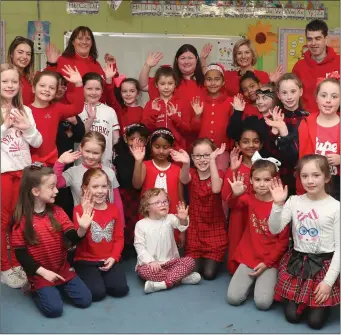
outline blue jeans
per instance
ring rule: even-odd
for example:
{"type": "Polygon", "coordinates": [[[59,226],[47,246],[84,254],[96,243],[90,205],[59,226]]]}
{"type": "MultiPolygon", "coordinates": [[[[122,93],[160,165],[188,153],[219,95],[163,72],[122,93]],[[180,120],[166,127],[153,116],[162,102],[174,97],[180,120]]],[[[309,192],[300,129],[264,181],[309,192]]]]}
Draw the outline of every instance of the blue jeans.
{"type": "Polygon", "coordinates": [[[69,297],[76,306],[82,308],[86,308],[91,304],[92,300],[92,296],[90,291],[81,279],[77,275],[76,277],[64,284],[56,286],[44,287],[38,290],[33,294],[33,298],[37,306],[44,315],[51,318],[58,317],[62,315],[63,309],[63,301],[61,296],[61,292],[62,293],[69,297]]]}

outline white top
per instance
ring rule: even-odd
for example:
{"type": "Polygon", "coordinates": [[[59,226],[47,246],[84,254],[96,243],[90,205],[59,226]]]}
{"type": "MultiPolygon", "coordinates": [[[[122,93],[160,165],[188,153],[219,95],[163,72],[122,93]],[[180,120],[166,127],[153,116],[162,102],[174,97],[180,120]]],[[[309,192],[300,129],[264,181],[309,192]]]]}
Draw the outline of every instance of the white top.
{"type": "MultiPolygon", "coordinates": [[[[77,166],[73,166],[62,173],[66,183],[66,187],[70,187],[74,202],[74,206],[80,204],[81,198],[81,191],[82,181],[84,173],[88,170],[84,165],[79,165],[77,166]]],[[[114,203],[114,198],[113,189],[120,187],[116,177],[115,173],[112,169],[105,166],[101,167],[108,176],[111,183],[112,184],[109,191],[109,199],[110,203],[114,203]]]]}
{"type": "Polygon", "coordinates": [[[287,201],[284,206],[273,204],[272,210],[269,219],[269,229],[271,233],[276,234],[280,233],[291,220],[292,222],[292,228],[294,244],[294,249],[299,252],[315,254],[334,252],[331,263],[324,280],[329,286],[333,286],[340,272],[340,202],[329,196],[322,200],[311,201],[306,194],[298,196],[291,196],[287,201]]]}
{"type": "MultiPolygon", "coordinates": [[[[20,171],[32,163],[30,151],[30,147],[39,148],[42,143],[42,136],[36,128],[36,126],[31,109],[26,106],[23,106],[29,121],[32,126],[29,130],[21,131],[14,127],[7,128],[4,123],[1,126],[1,173],[16,171],[20,171]]],[[[2,108],[1,113],[5,112],[2,108]]]]}
{"type": "MultiPolygon", "coordinates": [[[[96,105],[96,117],[92,124],[91,129],[92,131],[96,131],[104,135],[106,139],[106,146],[105,151],[102,158],[102,164],[109,167],[112,167],[113,149],[113,131],[121,129],[120,128],[118,120],[116,113],[114,109],[106,105],[101,103],[101,104],[96,105]]],[[[83,111],[78,115],[84,123],[88,118],[88,114],[85,105],[83,111]]]]}
{"type": "Polygon", "coordinates": [[[135,228],[135,235],[134,244],[137,254],[137,265],[144,265],[154,261],[158,261],[161,264],[180,257],[174,237],[174,229],[177,229],[182,232],[186,230],[188,226],[181,225],[179,220],[174,214],[168,214],[164,219],[158,220],[154,220],[147,218],[145,218],[137,222],[135,228]]]}

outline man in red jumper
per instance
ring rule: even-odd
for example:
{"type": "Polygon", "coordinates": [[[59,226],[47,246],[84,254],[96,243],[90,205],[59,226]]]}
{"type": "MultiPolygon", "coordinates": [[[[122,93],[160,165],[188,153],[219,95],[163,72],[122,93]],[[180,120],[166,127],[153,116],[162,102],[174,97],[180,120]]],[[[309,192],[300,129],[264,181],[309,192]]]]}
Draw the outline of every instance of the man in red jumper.
{"type": "Polygon", "coordinates": [[[340,56],[336,54],[333,48],[327,46],[328,26],[324,21],[316,19],[307,24],[305,31],[306,35],[307,45],[309,50],[304,53],[304,58],[296,63],[292,71],[295,74],[300,78],[303,84],[303,106],[305,110],[311,113],[318,113],[318,110],[315,97],[315,92],[318,78],[325,78],[330,76],[334,72],[340,73],[340,56]]]}

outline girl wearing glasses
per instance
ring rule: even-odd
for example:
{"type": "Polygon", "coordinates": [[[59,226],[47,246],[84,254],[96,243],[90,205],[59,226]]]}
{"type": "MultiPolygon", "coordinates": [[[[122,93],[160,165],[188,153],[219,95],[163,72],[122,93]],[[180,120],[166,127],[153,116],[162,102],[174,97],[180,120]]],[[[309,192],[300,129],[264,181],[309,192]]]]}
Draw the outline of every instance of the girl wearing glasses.
{"type": "Polygon", "coordinates": [[[17,36],[12,42],[10,46],[9,46],[7,58],[8,63],[16,67],[20,74],[20,79],[22,87],[22,92],[23,104],[28,106],[30,104],[34,101],[34,94],[32,90],[33,81],[34,73],[34,45],[32,41],[26,38],[21,36],[17,36]]]}
{"type": "Polygon", "coordinates": [[[222,201],[220,193],[223,182],[223,172],[218,170],[216,163],[217,157],[225,152],[226,147],[223,143],[218,150],[213,142],[207,138],[195,140],[193,147],[192,157],[195,168],[190,169],[190,156],[183,150],[170,152],[173,160],[183,164],[180,175],[180,180],[184,185],[189,184],[190,204],[189,216],[191,224],[187,232],[187,239],[185,247],[185,255],[194,258],[196,264],[195,271],[201,273],[205,279],[210,280],[215,279],[217,272],[219,263],[223,261],[226,252],[227,244],[227,232],[225,228],[226,220],[222,205],[222,201]]]}
{"type": "Polygon", "coordinates": [[[291,323],[298,323],[304,310],[308,307],[308,325],[314,329],[321,329],[327,320],[329,307],[340,305],[340,203],[328,194],[332,174],[326,157],[318,154],[311,154],[305,156],[298,161],[297,174],[306,193],[302,195],[292,196],[286,201],[288,194],[288,187],[279,183],[273,183],[270,189],[274,201],[269,221],[269,228],[272,234],[280,234],[292,221],[292,228],[294,247],[283,256],[279,268],[278,279],[275,289],[275,299],[284,302],[284,313],[287,320],[291,323]]]}
{"type": "Polygon", "coordinates": [[[174,238],[174,229],[184,232],[189,227],[188,216],[188,209],[183,202],[178,202],[176,208],[177,208],[176,215],[169,214],[170,200],[167,193],[161,188],[152,188],[145,192],[141,199],[140,210],[144,218],[137,222],[135,229],[135,237],[134,244],[137,254],[137,261],[136,270],[140,277],[146,281],[144,290],[146,294],[162,290],[170,289],[176,285],[183,284],[197,284],[201,278],[200,274],[193,272],[195,267],[195,263],[191,257],[180,257],[174,238]]]}

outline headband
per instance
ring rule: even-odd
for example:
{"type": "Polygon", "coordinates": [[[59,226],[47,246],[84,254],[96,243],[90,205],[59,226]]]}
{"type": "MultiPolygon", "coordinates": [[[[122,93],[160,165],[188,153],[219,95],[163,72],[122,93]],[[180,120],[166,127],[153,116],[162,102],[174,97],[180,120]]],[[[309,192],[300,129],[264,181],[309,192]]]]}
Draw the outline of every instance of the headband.
{"type": "Polygon", "coordinates": [[[281,167],[281,162],[280,162],[276,159],[272,157],[266,158],[262,158],[258,151],[256,151],[252,157],[251,160],[253,165],[256,161],[261,160],[265,160],[269,161],[274,164],[275,164],[277,173],[279,170],[280,165],[281,167]]]}
{"type": "Polygon", "coordinates": [[[205,76],[207,72],[211,70],[215,70],[219,71],[224,77],[224,71],[222,67],[219,65],[214,64],[207,66],[204,74],[205,76]]]}
{"type": "Polygon", "coordinates": [[[121,75],[119,76],[114,78],[113,80],[116,87],[120,87],[120,86],[122,82],[122,81],[126,79],[126,76],[125,75],[121,75]]]}
{"type": "Polygon", "coordinates": [[[256,95],[261,95],[259,94],[265,95],[273,99],[275,97],[275,93],[273,92],[269,89],[261,90],[263,89],[259,89],[257,90],[256,91],[256,95]]]}
{"type": "Polygon", "coordinates": [[[30,166],[31,169],[39,170],[40,169],[45,166],[46,166],[44,163],[35,161],[36,162],[33,162],[30,166]]]}
{"type": "Polygon", "coordinates": [[[336,71],[326,74],[326,77],[319,77],[317,80],[317,86],[323,81],[326,79],[331,79],[331,78],[335,79],[340,80],[340,75],[338,71],[336,71]]]}
{"type": "Polygon", "coordinates": [[[153,138],[155,135],[162,134],[168,135],[174,139],[172,140],[175,140],[174,136],[171,131],[163,129],[157,129],[159,130],[155,130],[150,136],[150,138],[153,138]]]}
{"type": "Polygon", "coordinates": [[[132,123],[134,124],[131,124],[127,126],[124,127],[124,133],[125,133],[133,127],[142,128],[146,128],[142,125],[137,123],[132,123]]]}

